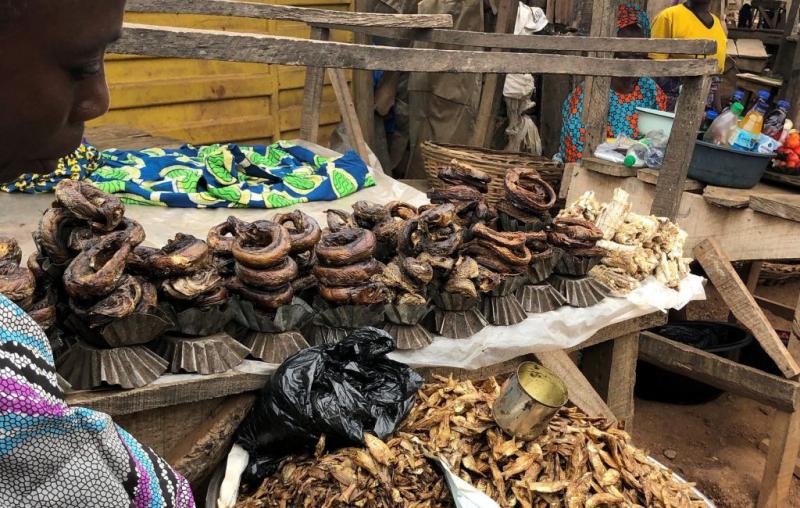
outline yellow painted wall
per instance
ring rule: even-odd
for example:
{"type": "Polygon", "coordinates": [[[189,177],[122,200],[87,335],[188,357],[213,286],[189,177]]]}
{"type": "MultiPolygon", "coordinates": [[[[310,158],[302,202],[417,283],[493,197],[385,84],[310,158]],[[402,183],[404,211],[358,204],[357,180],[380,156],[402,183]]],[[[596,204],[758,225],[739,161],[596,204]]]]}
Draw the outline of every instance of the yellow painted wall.
{"type": "MultiPolygon", "coordinates": [[[[117,55],[108,55],[106,69],[111,95],[111,108],[108,114],[90,125],[127,125],[151,133],[197,144],[227,142],[265,143],[280,139],[290,139],[299,136],[305,68],[286,66],[117,55]]],[[[308,26],[293,22],[193,15],[141,14],[128,13],[126,21],[138,23],[301,37],[308,37],[308,26]]],[[[321,112],[320,141],[325,144],[340,118],[332,89],[326,81],[321,112]]],[[[350,9],[350,0],[249,0],[258,2],[346,10],[350,9]]],[[[350,34],[333,31],[332,38],[339,41],[349,40],[350,34]]]]}

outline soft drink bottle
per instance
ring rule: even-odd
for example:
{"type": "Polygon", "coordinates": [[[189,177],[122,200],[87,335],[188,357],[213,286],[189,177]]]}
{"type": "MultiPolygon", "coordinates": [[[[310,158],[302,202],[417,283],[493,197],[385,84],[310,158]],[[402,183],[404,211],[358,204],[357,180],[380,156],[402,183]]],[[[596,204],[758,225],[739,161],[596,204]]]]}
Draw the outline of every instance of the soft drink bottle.
{"type": "Polygon", "coordinates": [[[752,151],[757,147],[758,138],[761,133],[765,115],[768,108],[766,101],[762,96],[739,124],[739,128],[730,143],[732,148],[745,151],[752,151]]]}
{"type": "Polygon", "coordinates": [[[765,117],[762,132],[764,134],[771,137],[776,140],[780,140],[783,132],[785,120],[786,120],[790,106],[789,102],[785,100],[779,100],[777,103],[777,107],[774,109],[765,117]]]}
{"type": "Polygon", "coordinates": [[[762,101],[768,105],[770,102],[771,95],[769,91],[761,89],[763,90],[759,90],[757,94],[751,96],[750,100],[746,107],[745,111],[751,111],[759,101],[762,101]]]}
{"type": "Polygon", "coordinates": [[[710,126],[703,136],[703,140],[707,142],[719,145],[728,145],[731,137],[738,129],[739,116],[743,110],[743,104],[735,102],[728,111],[724,112],[718,116],[710,126]]]}

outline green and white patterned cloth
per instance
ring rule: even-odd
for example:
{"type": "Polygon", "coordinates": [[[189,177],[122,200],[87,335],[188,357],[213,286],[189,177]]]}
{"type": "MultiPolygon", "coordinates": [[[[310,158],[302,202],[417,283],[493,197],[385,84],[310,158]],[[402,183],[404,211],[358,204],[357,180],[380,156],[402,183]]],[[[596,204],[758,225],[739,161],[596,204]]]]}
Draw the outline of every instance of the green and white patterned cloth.
{"type": "Polygon", "coordinates": [[[267,146],[210,145],[198,147],[187,145],[179,149],[109,150],[98,153],[88,148],[78,152],[94,156],[74,164],[75,172],[61,175],[26,175],[2,188],[8,191],[37,192],[49,190],[62,178],[86,178],[105,192],[117,194],[127,203],[174,207],[201,208],[278,208],[311,201],[333,201],[375,184],[373,176],[364,162],[352,151],[340,157],[328,158],[316,155],[308,149],[286,142],[280,142],[267,146]],[[39,182],[38,186],[24,185],[25,182],[39,182]]]}

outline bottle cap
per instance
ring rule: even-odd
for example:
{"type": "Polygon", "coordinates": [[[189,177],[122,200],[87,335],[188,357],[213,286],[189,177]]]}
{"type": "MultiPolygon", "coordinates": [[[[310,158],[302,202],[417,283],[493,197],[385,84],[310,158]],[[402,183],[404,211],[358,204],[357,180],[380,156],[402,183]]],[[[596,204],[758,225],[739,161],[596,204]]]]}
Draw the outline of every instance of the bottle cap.
{"type": "Polygon", "coordinates": [[[787,110],[790,108],[790,103],[786,100],[780,100],[777,102],[777,106],[780,108],[787,110]]]}
{"type": "Polygon", "coordinates": [[[767,90],[761,90],[758,92],[758,96],[764,100],[766,101],[769,100],[769,99],[771,95],[767,90]]]}
{"type": "Polygon", "coordinates": [[[730,111],[735,115],[738,116],[743,112],[744,108],[744,107],[741,103],[737,102],[731,105],[730,111]]]}
{"type": "Polygon", "coordinates": [[[636,161],[636,157],[633,155],[627,155],[624,160],[624,165],[628,167],[632,167],[635,165],[636,161]]]}
{"type": "Polygon", "coordinates": [[[745,95],[744,91],[740,89],[737,89],[733,94],[733,98],[739,101],[743,99],[745,95]]]}
{"type": "Polygon", "coordinates": [[[710,110],[706,112],[706,116],[707,118],[712,120],[718,117],[719,115],[719,113],[714,110],[710,110]]]}

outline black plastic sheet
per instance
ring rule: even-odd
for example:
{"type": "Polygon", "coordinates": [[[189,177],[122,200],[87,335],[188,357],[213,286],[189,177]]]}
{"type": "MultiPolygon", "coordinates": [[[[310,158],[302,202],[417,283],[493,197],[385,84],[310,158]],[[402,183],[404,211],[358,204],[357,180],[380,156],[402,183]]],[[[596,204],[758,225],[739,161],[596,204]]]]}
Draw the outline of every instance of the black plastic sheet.
{"type": "Polygon", "coordinates": [[[408,366],[388,359],[385,355],[394,349],[394,340],[387,332],[374,328],[363,328],[355,331],[338,344],[317,346],[297,353],[280,366],[239,430],[237,442],[250,453],[250,462],[244,476],[245,482],[256,481],[273,472],[283,457],[291,454],[302,453],[314,447],[320,436],[324,433],[329,447],[358,445],[363,443],[363,432],[369,432],[384,440],[391,435],[413,406],[416,394],[424,380],[408,366]]]}

